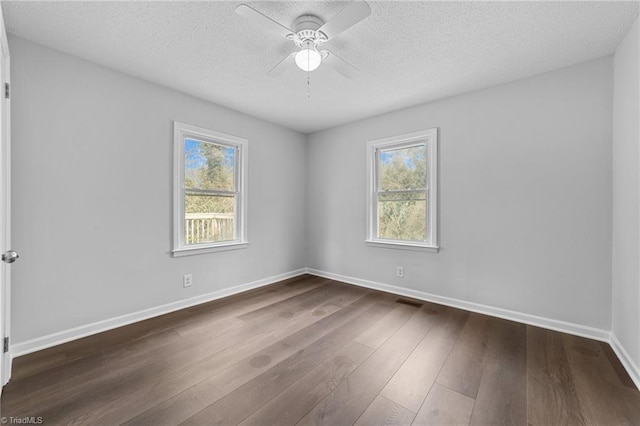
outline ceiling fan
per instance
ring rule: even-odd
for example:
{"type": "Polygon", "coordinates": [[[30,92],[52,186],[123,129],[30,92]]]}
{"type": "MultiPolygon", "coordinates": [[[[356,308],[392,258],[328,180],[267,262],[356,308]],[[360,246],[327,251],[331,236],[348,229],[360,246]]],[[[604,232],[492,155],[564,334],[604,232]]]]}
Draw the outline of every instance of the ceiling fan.
{"type": "Polygon", "coordinates": [[[271,69],[267,74],[273,76],[281,74],[292,61],[301,69],[307,72],[314,71],[323,63],[329,66],[347,78],[352,78],[358,72],[355,68],[329,51],[319,49],[322,44],[329,41],[334,37],[370,15],[371,11],[370,6],[364,1],[354,0],[338,14],[326,23],[316,16],[308,14],[299,16],[293,23],[293,30],[275,21],[258,11],[244,4],[237,7],[236,12],[250,21],[254,24],[276,33],[293,42],[298,49],[286,57],[271,69]]]}

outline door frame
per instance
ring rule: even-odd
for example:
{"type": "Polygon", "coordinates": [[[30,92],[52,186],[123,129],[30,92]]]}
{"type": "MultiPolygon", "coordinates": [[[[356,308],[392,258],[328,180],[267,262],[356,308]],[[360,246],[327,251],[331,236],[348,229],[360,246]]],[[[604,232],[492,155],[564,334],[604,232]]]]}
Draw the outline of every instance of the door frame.
{"type": "MultiPolygon", "coordinates": [[[[10,85],[10,59],[8,41],[2,9],[0,7],[0,75],[1,79],[0,92],[0,117],[4,116],[4,127],[0,129],[0,248],[2,252],[11,248],[11,146],[10,139],[11,131],[10,96],[5,96],[5,83],[10,85]]],[[[11,290],[11,269],[9,264],[0,261],[0,323],[2,327],[0,333],[2,340],[10,336],[11,290]]],[[[12,360],[10,350],[4,354],[2,346],[4,342],[0,341],[0,390],[10,380],[12,360]]]]}

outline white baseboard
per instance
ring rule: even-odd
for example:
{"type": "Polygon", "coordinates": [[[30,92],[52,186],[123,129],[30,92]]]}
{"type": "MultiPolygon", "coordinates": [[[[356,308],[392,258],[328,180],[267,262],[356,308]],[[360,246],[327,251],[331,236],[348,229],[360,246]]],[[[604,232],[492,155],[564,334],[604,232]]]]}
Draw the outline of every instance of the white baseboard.
{"type": "Polygon", "coordinates": [[[618,357],[631,378],[635,385],[640,391],[640,368],[634,361],[621,343],[612,331],[610,334],[610,344],[612,348],[618,357]]]}
{"type": "Polygon", "coordinates": [[[579,336],[606,342],[610,342],[610,331],[591,327],[568,322],[546,318],[495,307],[432,294],[420,291],[347,276],[314,269],[307,267],[306,273],[364,287],[431,302],[501,318],[579,336]]]}
{"type": "Polygon", "coordinates": [[[11,346],[10,353],[12,358],[88,336],[137,322],[186,308],[268,285],[273,283],[305,274],[306,268],[296,270],[225,289],[147,309],[105,320],[36,338],[31,340],[17,343],[11,346]]]}

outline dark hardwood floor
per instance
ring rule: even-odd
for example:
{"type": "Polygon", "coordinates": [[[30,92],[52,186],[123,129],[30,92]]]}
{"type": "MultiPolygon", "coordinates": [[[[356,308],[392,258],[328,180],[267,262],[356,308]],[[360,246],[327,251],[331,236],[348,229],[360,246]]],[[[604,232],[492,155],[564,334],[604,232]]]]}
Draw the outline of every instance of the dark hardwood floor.
{"type": "Polygon", "coordinates": [[[106,332],[18,358],[14,362],[13,378],[2,393],[2,417],[42,417],[43,424],[140,425],[235,425],[316,424],[333,425],[426,425],[430,424],[491,425],[640,425],[640,394],[607,344],[426,302],[404,303],[404,298],[315,277],[305,276],[106,332]]]}

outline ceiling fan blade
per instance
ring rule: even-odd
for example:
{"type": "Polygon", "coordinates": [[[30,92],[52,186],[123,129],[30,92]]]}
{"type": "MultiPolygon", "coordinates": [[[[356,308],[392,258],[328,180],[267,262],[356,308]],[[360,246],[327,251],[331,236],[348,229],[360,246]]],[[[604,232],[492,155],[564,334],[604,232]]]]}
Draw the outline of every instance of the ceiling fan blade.
{"type": "Polygon", "coordinates": [[[323,53],[326,52],[327,56],[323,59],[322,63],[326,64],[345,77],[350,79],[358,75],[359,71],[354,67],[334,54],[328,51],[323,51],[323,53]]]}
{"type": "Polygon", "coordinates": [[[297,52],[293,52],[287,56],[281,61],[277,64],[269,71],[267,73],[268,76],[272,77],[276,77],[280,75],[284,72],[287,67],[287,62],[288,64],[289,60],[293,58],[297,52]]]}
{"type": "Polygon", "coordinates": [[[318,29],[328,37],[330,39],[349,28],[370,15],[371,9],[369,5],[364,1],[360,1],[356,0],[351,2],[350,4],[334,17],[318,29]]]}
{"type": "Polygon", "coordinates": [[[289,29],[254,9],[244,4],[240,4],[236,9],[236,12],[250,21],[254,24],[262,27],[272,32],[274,32],[286,38],[288,35],[293,34],[293,31],[289,29]]]}

